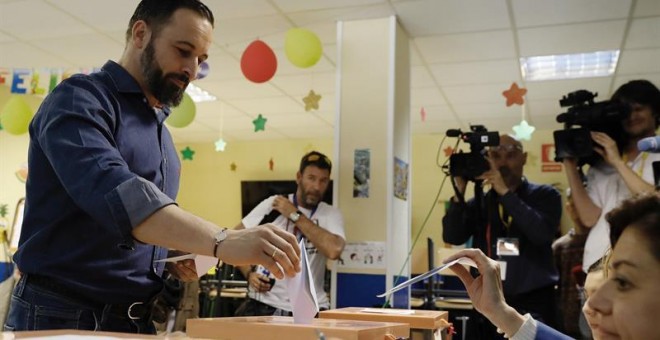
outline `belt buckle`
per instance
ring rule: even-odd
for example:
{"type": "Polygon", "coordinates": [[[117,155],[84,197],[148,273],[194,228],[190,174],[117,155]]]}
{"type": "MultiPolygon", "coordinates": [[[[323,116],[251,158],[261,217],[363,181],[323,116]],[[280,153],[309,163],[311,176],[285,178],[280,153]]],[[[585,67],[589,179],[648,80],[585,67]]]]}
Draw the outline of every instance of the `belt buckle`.
{"type": "Polygon", "coordinates": [[[133,307],[145,304],[142,302],[134,302],[128,307],[127,314],[128,318],[132,320],[137,320],[141,318],[142,317],[136,317],[131,315],[131,310],[132,312],[133,307]]]}

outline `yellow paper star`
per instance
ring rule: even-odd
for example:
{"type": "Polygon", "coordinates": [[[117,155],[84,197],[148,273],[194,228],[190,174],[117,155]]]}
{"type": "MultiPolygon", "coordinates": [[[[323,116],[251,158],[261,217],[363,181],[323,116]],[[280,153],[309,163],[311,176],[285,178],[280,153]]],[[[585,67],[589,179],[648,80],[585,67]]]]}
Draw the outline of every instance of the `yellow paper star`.
{"type": "Polygon", "coordinates": [[[305,97],[304,96],[303,101],[305,104],[305,111],[311,111],[312,109],[317,110],[319,109],[319,102],[322,96],[321,95],[317,95],[313,90],[310,90],[309,94],[305,97]]]}
{"type": "Polygon", "coordinates": [[[237,166],[233,161],[230,165],[230,170],[233,172],[235,172],[237,168],[237,166]]]}

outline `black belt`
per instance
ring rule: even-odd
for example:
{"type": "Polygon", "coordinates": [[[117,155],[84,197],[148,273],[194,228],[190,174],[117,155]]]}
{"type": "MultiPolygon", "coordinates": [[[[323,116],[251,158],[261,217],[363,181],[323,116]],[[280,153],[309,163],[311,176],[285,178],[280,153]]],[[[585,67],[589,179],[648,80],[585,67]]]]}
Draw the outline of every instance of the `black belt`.
{"type": "MultiPolygon", "coordinates": [[[[39,275],[25,274],[28,278],[26,283],[40,288],[72,299],[80,303],[87,305],[96,309],[102,309],[107,305],[93,301],[77,292],[73,289],[51,278],[39,275]]],[[[112,314],[122,317],[126,317],[132,320],[137,320],[146,318],[150,315],[153,301],[146,302],[135,302],[123,304],[110,304],[108,310],[112,314]]]]}

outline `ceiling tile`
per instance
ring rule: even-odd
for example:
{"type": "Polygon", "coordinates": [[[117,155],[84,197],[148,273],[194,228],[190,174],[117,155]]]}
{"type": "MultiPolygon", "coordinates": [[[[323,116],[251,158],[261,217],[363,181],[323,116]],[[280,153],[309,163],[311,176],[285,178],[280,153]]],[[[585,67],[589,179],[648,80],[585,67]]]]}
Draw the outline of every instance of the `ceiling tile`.
{"type": "Polygon", "coordinates": [[[411,79],[411,89],[421,88],[434,86],[436,85],[434,80],[431,76],[427,67],[423,66],[412,66],[410,75],[411,79]]]}
{"type": "Polygon", "coordinates": [[[53,6],[69,13],[78,20],[99,31],[126,31],[131,17],[135,9],[136,4],[136,0],[95,1],[91,7],[88,0],[48,0],[53,6]]]}
{"type": "Polygon", "coordinates": [[[508,60],[445,64],[439,64],[429,65],[434,77],[441,86],[491,83],[498,82],[520,82],[521,78],[518,60],[514,59],[508,60]]]}
{"type": "Polygon", "coordinates": [[[602,20],[621,19],[627,18],[630,10],[631,0],[583,0],[579,1],[567,0],[513,0],[512,5],[517,28],[564,24],[589,22],[602,20]]]}
{"type": "Polygon", "coordinates": [[[625,49],[645,48],[652,47],[660,47],[660,15],[659,17],[643,18],[633,20],[628,33],[628,37],[625,45],[625,49]]]}
{"type": "Polygon", "coordinates": [[[598,93],[597,101],[604,100],[609,96],[609,90],[612,79],[611,77],[601,77],[597,78],[592,78],[572,79],[551,81],[533,82],[526,82],[527,91],[526,98],[532,100],[553,100],[559,109],[558,102],[565,94],[582,89],[598,93]]]}
{"type": "Polygon", "coordinates": [[[452,105],[471,103],[482,103],[492,104],[498,106],[504,106],[506,102],[506,98],[502,94],[502,92],[510,88],[511,84],[510,82],[503,82],[501,83],[493,84],[461,86],[451,86],[443,87],[443,91],[452,105]]]}
{"type": "Polygon", "coordinates": [[[366,5],[386,3],[386,0],[343,0],[321,1],[295,0],[272,0],[278,8],[285,12],[295,12],[319,10],[336,8],[357,7],[366,5]]]}
{"type": "Polygon", "coordinates": [[[497,31],[445,35],[429,37],[422,37],[415,39],[417,45],[424,58],[427,63],[447,63],[473,61],[505,59],[518,57],[514,47],[513,34],[511,30],[499,30],[497,31]]]}
{"type": "Polygon", "coordinates": [[[638,74],[643,75],[649,73],[655,73],[660,72],[660,48],[655,49],[633,50],[626,50],[621,54],[617,70],[617,74],[621,75],[632,74],[638,74]]]}
{"type": "Polygon", "coordinates": [[[469,1],[455,0],[446,0],[442,1],[432,0],[419,0],[421,1],[398,2],[393,4],[398,14],[398,19],[409,34],[416,37],[431,35],[465,32],[485,31],[501,29],[507,29],[511,26],[505,0],[473,0],[469,1]]]}
{"type": "Polygon", "coordinates": [[[636,18],[637,17],[649,16],[656,15],[654,16],[660,15],[660,2],[656,0],[637,0],[634,14],[636,18]]]}
{"type": "Polygon", "coordinates": [[[434,87],[429,87],[427,88],[421,88],[417,89],[411,93],[411,107],[433,106],[440,105],[444,105],[445,103],[438,88],[434,87]]]}
{"type": "Polygon", "coordinates": [[[0,30],[18,38],[24,40],[62,37],[71,34],[82,34],[93,33],[92,29],[76,19],[56,8],[38,0],[25,0],[0,4],[0,30]]]}
{"type": "Polygon", "coordinates": [[[625,22],[624,20],[580,24],[546,27],[522,29],[518,31],[521,56],[536,56],[588,52],[607,50],[619,49],[622,44],[625,22]]]}
{"type": "Polygon", "coordinates": [[[253,115],[262,114],[268,118],[272,118],[272,115],[283,113],[287,113],[304,112],[304,108],[302,104],[302,101],[298,102],[287,96],[279,96],[277,97],[242,99],[235,99],[227,100],[231,105],[243,111],[253,115]]]}
{"type": "Polygon", "coordinates": [[[245,78],[239,78],[241,79],[218,81],[199,81],[199,85],[209,92],[219,97],[224,100],[244,99],[262,97],[272,97],[282,95],[280,91],[268,83],[257,84],[250,81],[245,78]]]}
{"type": "Polygon", "coordinates": [[[306,96],[310,90],[314,90],[318,94],[324,95],[322,94],[334,93],[336,89],[335,84],[335,78],[336,76],[334,72],[329,73],[329,72],[324,73],[308,72],[310,73],[299,75],[282,75],[275,78],[271,81],[272,85],[277,87],[289,94],[297,96],[306,96]]]}
{"type": "Polygon", "coordinates": [[[87,65],[87,67],[101,67],[109,59],[119,60],[125,45],[120,44],[104,35],[98,34],[86,34],[84,35],[73,35],[63,38],[54,38],[42,40],[33,40],[31,43],[35,46],[56,56],[61,56],[62,59],[70,60],[72,64],[81,65],[87,65]],[[89,48],[89,41],[94,41],[95,48],[89,48]],[[115,51],[111,56],[107,54],[108,51],[115,51]]]}

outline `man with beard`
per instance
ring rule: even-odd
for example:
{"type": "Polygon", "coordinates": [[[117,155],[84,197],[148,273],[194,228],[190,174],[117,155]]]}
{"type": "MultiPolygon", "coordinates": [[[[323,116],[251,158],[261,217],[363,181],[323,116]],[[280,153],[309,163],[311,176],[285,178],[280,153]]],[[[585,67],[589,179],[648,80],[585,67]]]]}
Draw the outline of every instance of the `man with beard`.
{"type": "MultiPolygon", "coordinates": [[[[288,233],[295,235],[297,239],[304,239],[307,256],[317,295],[317,301],[321,310],[329,309],[329,298],[323,287],[327,259],[338,259],[345,245],[343,219],[339,210],[322,201],[330,181],[331,161],[323,154],[313,150],[302,157],[296,177],[297,191],[287,196],[274,195],[259,203],[241,222],[235,229],[251,229],[266,220],[274,219],[272,223],[288,233]]],[[[238,268],[247,279],[249,284],[248,297],[236,311],[236,316],[275,315],[291,315],[292,310],[286,286],[279,280],[272,282],[260,266],[242,266],[238,268]]]]}
{"type": "MultiPolygon", "coordinates": [[[[73,329],[141,333],[155,333],[150,317],[151,303],[163,288],[164,261],[169,249],[216,257],[232,264],[261,263],[279,278],[299,272],[299,252],[295,237],[272,226],[266,226],[240,231],[226,230],[180,209],[175,202],[179,182],[180,162],[170,134],[164,124],[171,107],[178,104],[189,81],[196,79],[199,64],[208,57],[214,21],[212,12],[198,0],[143,0],[138,5],[128,25],[125,50],[118,63],[109,60],[99,72],[88,75],[75,75],[65,80],[45,99],[30,125],[30,143],[28,153],[30,172],[26,186],[26,205],[19,245],[14,259],[22,275],[14,290],[5,327],[7,331],[58,329],[73,329]]],[[[194,262],[188,260],[167,265],[169,273],[185,281],[197,279],[194,262]]]]}
{"type": "MultiPolygon", "coordinates": [[[[449,207],[443,219],[443,238],[445,242],[456,245],[464,244],[472,237],[473,247],[481,249],[488,256],[501,263],[504,294],[507,302],[522,314],[529,313],[536,319],[551,325],[555,323],[556,304],[554,287],[558,280],[558,274],[554,264],[551,245],[559,227],[562,207],[560,193],[551,186],[531,183],[523,177],[523,167],[526,163],[527,155],[521,143],[508,135],[501,135],[499,146],[489,148],[487,158],[491,168],[476,178],[476,185],[490,186],[490,190],[479,200],[472,199],[467,202],[463,201],[467,183],[462,177],[453,177],[457,194],[450,200],[449,207]]],[[[497,339],[503,336],[496,334],[496,328],[485,318],[479,317],[477,321],[481,339],[497,339]]]]}
{"type": "Polygon", "coordinates": [[[577,160],[573,158],[564,158],[565,170],[572,193],[576,212],[583,225],[590,229],[583,256],[583,269],[587,269],[606,254],[610,244],[608,224],[605,220],[605,215],[623,200],[635,194],[654,191],[654,177],[652,164],[656,161],[660,161],[660,153],[639,152],[637,142],[642,138],[654,136],[660,123],[660,90],[648,80],[632,80],[618,88],[612,96],[612,101],[629,104],[631,108],[630,116],[621,122],[624,133],[622,140],[615,140],[605,133],[592,131],[591,135],[595,145],[594,151],[602,157],[602,161],[595,164],[588,169],[585,189],[577,160]]]}

